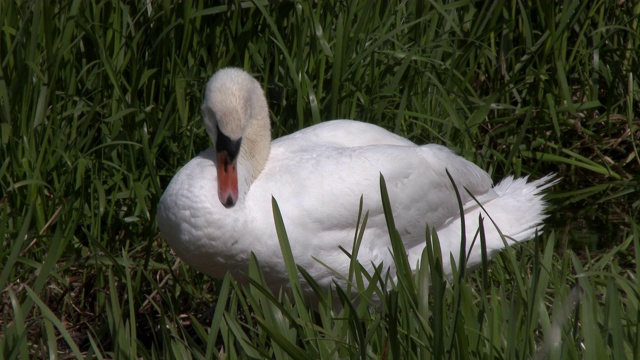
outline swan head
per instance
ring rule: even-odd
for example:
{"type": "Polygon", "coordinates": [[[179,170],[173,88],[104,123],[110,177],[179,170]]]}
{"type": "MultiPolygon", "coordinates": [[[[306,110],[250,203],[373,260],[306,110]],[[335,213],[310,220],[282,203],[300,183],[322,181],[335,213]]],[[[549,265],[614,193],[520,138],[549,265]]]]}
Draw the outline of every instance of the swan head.
{"type": "MultiPolygon", "coordinates": [[[[206,86],[201,110],[206,130],[212,142],[215,146],[217,155],[218,195],[220,202],[227,208],[234,206],[238,200],[239,195],[238,186],[238,159],[243,156],[247,157],[247,152],[253,159],[258,152],[258,159],[262,161],[264,150],[254,148],[264,142],[254,138],[260,136],[264,137],[263,133],[266,121],[267,147],[270,142],[270,127],[266,99],[258,81],[244,71],[238,68],[226,68],[218,71],[211,77],[206,86]]],[[[250,163],[250,176],[256,177],[264,165],[259,164],[255,165],[250,163]]],[[[268,157],[268,147],[266,151],[268,157]]]]}

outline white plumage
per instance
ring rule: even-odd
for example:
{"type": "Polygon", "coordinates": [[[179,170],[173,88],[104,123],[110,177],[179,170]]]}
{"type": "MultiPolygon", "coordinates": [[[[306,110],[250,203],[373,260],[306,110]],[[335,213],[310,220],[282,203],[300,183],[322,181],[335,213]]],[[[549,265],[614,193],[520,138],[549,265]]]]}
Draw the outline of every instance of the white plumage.
{"type": "MultiPolygon", "coordinates": [[[[303,267],[324,287],[330,287],[335,275],[313,258],[318,259],[344,275],[348,273],[349,259],[338,247],[351,250],[356,227],[360,197],[364,196],[364,211],[369,211],[369,219],[358,257],[362,265],[379,264],[393,266],[388,233],[382,207],[379,184],[380,172],[385,177],[397,229],[406,247],[410,263],[416,265],[425,245],[425,225],[437,229],[442,249],[445,272],[451,274],[450,252],[457,258],[460,248],[460,217],[456,197],[446,173],[447,168],[460,190],[464,203],[468,247],[477,230],[479,213],[483,214],[489,257],[504,248],[504,241],[488,217],[463,188],[473,193],[503,234],[507,242],[528,241],[542,224],[545,206],[540,192],[554,183],[550,175],[528,184],[526,179],[506,178],[492,189],[492,181],[485,171],[440,145],[418,145],[376,126],[351,120],[338,120],[321,123],[271,142],[268,111],[264,95],[257,81],[240,69],[230,68],[218,71],[207,84],[202,110],[207,130],[215,145],[196,156],[175,175],[159,203],[158,222],[162,234],[181,259],[201,272],[220,279],[229,271],[238,278],[247,271],[251,251],[258,257],[267,281],[275,288],[289,284],[273,222],[271,196],[278,201],[296,262],[303,267]],[[233,188],[233,169],[237,170],[237,189],[233,188]],[[233,158],[235,145],[241,146],[237,157],[233,158]]],[[[470,250],[469,268],[481,263],[480,244],[470,250]]]]}

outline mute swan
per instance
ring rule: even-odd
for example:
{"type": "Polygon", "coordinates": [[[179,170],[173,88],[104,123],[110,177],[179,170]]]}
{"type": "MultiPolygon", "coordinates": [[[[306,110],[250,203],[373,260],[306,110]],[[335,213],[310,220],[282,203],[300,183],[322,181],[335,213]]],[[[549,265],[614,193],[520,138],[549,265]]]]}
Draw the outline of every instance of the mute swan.
{"type": "MultiPolygon", "coordinates": [[[[192,267],[213,277],[222,278],[228,271],[238,278],[247,271],[251,251],[258,258],[267,281],[274,289],[289,283],[274,225],[271,196],[278,201],[296,262],[308,271],[320,285],[328,288],[334,280],[344,285],[320,261],[346,277],[351,260],[338,248],[351,249],[356,226],[360,197],[364,196],[363,211],[369,211],[369,219],[357,259],[365,266],[382,263],[393,268],[389,238],[382,207],[379,185],[379,173],[385,177],[397,229],[405,245],[410,264],[417,264],[425,244],[425,225],[437,229],[441,245],[445,272],[451,277],[450,252],[457,260],[461,238],[461,223],[456,197],[445,169],[449,171],[460,191],[464,205],[468,248],[478,228],[478,216],[483,213],[488,255],[492,256],[504,248],[504,242],[493,224],[464,188],[473,194],[509,241],[518,242],[530,239],[541,225],[545,206],[540,192],[554,183],[551,175],[529,183],[525,178],[508,177],[494,187],[488,173],[441,145],[418,145],[376,126],[351,120],[337,120],[321,123],[271,142],[269,113],[265,96],[259,83],[245,71],[235,68],[228,68],[217,71],[207,83],[201,110],[207,131],[214,145],[187,163],[173,178],[158,204],[158,224],[163,236],[179,257],[192,267]]],[[[466,265],[470,267],[481,264],[481,250],[477,240],[466,265]]]]}

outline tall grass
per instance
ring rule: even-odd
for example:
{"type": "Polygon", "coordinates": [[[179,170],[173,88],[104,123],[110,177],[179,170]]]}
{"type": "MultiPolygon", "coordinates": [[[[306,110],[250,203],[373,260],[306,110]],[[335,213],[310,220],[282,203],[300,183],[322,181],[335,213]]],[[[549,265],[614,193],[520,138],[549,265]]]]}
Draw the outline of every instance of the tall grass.
{"type": "MultiPolygon", "coordinates": [[[[0,358],[76,357],[99,358],[202,358],[221,357],[314,358],[335,357],[408,358],[479,357],[624,358],[640,352],[638,333],[639,194],[640,34],[640,5],[634,2],[580,1],[411,1],[382,3],[366,1],[282,2],[242,1],[212,6],[203,1],[113,2],[60,1],[0,2],[0,265],[0,358]],[[157,233],[154,208],[165,186],[179,167],[209,145],[198,112],[204,82],[218,67],[240,66],[254,73],[267,91],[276,137],[330,118],[356,118],[382,126],[419,143],[442,142],[489,171],[496,179],[507,173],[540,175],[552,171],[561,173],[564,184],[551,195],[552,227],[535,241],[508,251],[482,270],[449,282],[443,278],[436,250],[426,248],[420,271],[413,277],[406,273],[389,289],[384,267],[369,275],[354,261],[351,268],[352,288],[317,294],[317,305],[306,304],[297,293],[275,294],[266,289],[257,259],[249,271],[250,285],[243,290],[230,277],[216,283],[178,262],[157,233]],[[363,276],[377,279],[363,289],[363,276]],[[368,305],[375,297],[383,304],[377,308],[368,305]],[[353,294],[361,294],[357,302],[348,301],[353,294]]],[[[293,283],[300,275],[313,285],[313,280],[289,258],[287,264],[293,283]]],[[[402,261],[400,240],[390,231],[397,261],[402,261]]],[[[280,239],[286,254],[285,228],[280,239]]]]}

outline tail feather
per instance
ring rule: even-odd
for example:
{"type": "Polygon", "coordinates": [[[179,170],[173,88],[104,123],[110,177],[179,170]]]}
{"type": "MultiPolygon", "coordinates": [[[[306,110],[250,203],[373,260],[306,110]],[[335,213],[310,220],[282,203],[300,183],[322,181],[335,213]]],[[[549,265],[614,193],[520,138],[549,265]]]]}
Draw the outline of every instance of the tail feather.
{"type": "MultiPolygon", "coordinates": [[[[542,192],[557,183],[559,179],[554,174],[550,174],[537,180],[527,183],[527,177],[515,179],[511,176],[504,179],[489,192],[480,196],[466,204],[464,208],[465,214],[464,219],[465,227],[467,258],[466,268],[472,268],[481,264],[482,258],[479,231],[479,220],[483,223],[486,241],[488,257],[493,257],[507,245],[529,240],[543,227],[542,221],[547,217],[544,211],[546,207],[542,192]]],[[[450,268],[450,253],[456,260],[460,252],[462,221],[459,217],[450,220],[437,230],[442,252],[443,265],[445,269],[450,268]]],[[[407,250],[415,259],[419,259],[422,250],[420,246],[407,250]]]]}

